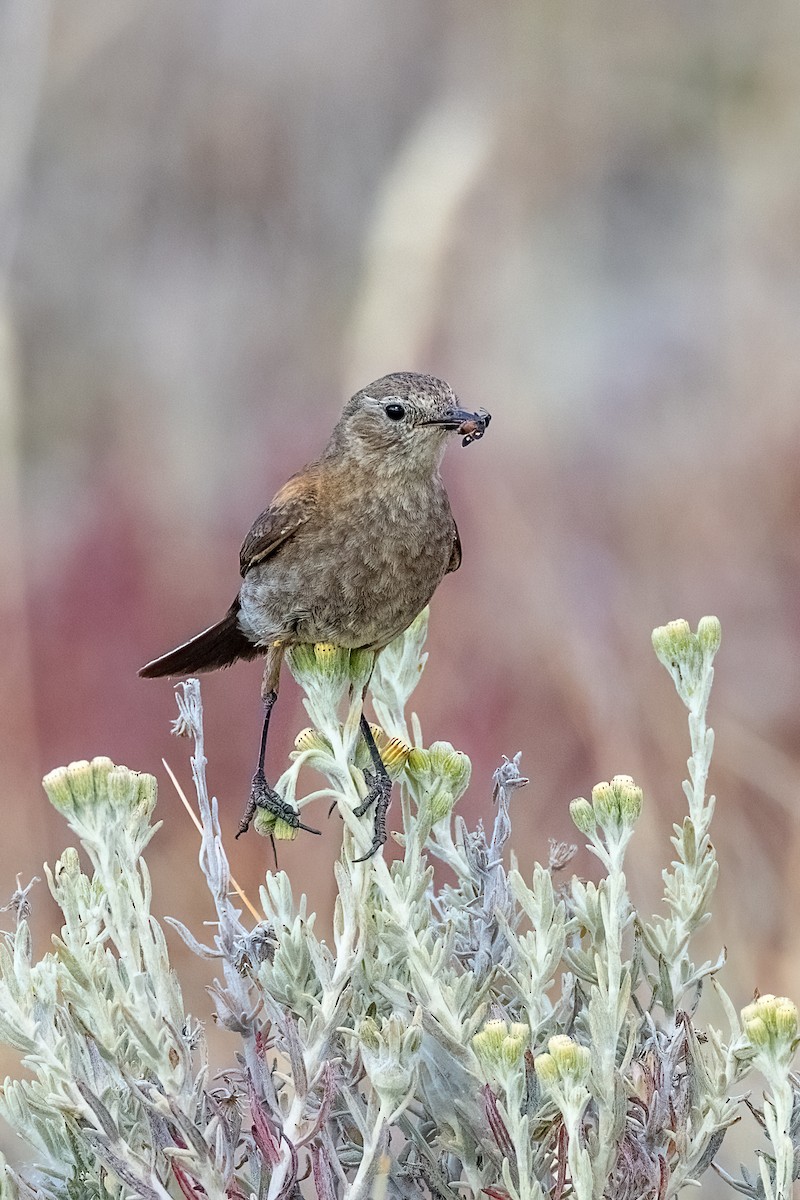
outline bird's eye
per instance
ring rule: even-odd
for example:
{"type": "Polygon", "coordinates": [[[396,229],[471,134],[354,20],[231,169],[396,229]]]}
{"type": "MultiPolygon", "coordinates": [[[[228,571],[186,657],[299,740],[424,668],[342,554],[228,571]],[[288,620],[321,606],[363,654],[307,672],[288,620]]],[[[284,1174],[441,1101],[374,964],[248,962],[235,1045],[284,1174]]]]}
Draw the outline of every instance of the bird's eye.
{"type": "Polygon", "coordinates": [[[390,420],[397,421],[402,419],[405,415],[405,410],[404,406],[398,403],[391,403],[386,406],[385,411],[387,416],[390,420]]]}

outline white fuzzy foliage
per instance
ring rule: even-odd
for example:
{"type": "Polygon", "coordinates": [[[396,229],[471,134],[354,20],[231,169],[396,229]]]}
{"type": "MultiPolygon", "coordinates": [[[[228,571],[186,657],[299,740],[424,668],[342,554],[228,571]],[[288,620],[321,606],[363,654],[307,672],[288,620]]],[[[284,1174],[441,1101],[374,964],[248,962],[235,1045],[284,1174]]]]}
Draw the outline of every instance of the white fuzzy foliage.
{"type": "Polygon", "coordinates": [[[88,854],[92,872],[82,871],[76,850],[67,848],[46,879],[64,918],[52,950],[36,958],[26,921],[29,889],[18,889],[11,903],[17,922],[0,949],[0,1038],[23,1055],[24,1076],[2,1086],[0,1112],[30,1147],[31,1167],[0,1170],[0,1200],[219,1198],[251,1200],[402,1198],[528,1200],[668,1199],[703,1177],[742,1106],[736,1092],[754,1064],[767,1082],[759,1167],[727,1181],[754,1200],[789,1200],[800,1145],[798,1091],[790,1069],[797,1041],[797,1010],[785,998],[763,997],[739,1016],[715,980],[722,963],[693,963],[692,934],[707,921],[718,867],[708,832],[715,802],[705,792],[713,740],[706,718],[719,625],[706,617],[695,635],[683,621],[656,630],[654,644],[689,712],[688,813],[674,831],[675,860],[664,873],[665,909],[656,919],[638,913],[623,872],[644,797],[632,779],[619,775],[572,804],[573,819],[602,868],[599,882],[561,878],[571,848],[556,845],[529,880],[503,864],[517,791],[523,784],[518,756],[495,772],[493,831],[470,830],[454,810],[471,777],[469,759],[444,742],[425,748],[418,720],[404,711],[424,664],[426,613],[379,658],[370,683],[379,744],[399,795],[402,858],[389,865],[381,853],[359,863],[372,841],[371,814],[354,815],[366,792],[369,761],[358,738],[361,693],[372,657],[323,647],[297,649],[288,663],[304,690],[312,728],[303,732],[277,788],[291,807],[333,800],[343,820],[332,941],[325,941],[285,872],[268,873],[260,896],[264,920],[248,928],[233,898],[216,803],[207,793],[199,683],[192,679],[178,689],[178,731],[195,739],[192,770],[203,833],[200,861],[218,915],[212,945],[174,923],[194,951],[217,960],[221,972],[211,991],[217,1021],[238,1038],[237,1058],[221,1080],[208,1079],[202,1030],[187,1014],[152,902],[143,851],[154,832],[155,781],[100,759],[51,772],[44,786],[88,854]],[[712,978],[730,1023],[727,1034],[699,1024],[700,985],[712,978]],[[305,793],[301,785],[311,769],[323,776],[324,786],[305,793]]]}

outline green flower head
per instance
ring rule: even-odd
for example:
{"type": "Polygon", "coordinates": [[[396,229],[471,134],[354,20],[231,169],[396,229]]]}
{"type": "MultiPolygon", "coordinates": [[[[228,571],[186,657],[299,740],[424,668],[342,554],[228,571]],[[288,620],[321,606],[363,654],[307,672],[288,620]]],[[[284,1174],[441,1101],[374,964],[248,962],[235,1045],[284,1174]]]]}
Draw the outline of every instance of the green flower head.
{"type": "Polygon", "coordinates": [[[757,1054],[775,1063],[786,1064],[791,1060],[798,1042],[798,1008],[790,998],[764,994],[743,1009],[741,1015],[744,1032],[757,1054]]]}
{"type": "Polygon", "coordinates": [[[416,786],[420,797],[420,809],[434,823],[446,817],[466,790],[471,776],[471,763],[467,755],[455,750],[449,742],[436,742],[428,749],[413,749],[408,755],[406,769],[409,777],[416,786]]]}
{"type": "Polygon", "coordinates": [[[655,629],[652,635],[653,646],[659,660],[671,674],[677,690],[684,703],[689,705],[707,677],[712,665],[714,657],[721,643],[721,628],[719,620],[713,616],[705,616],[699,623],[697,633],[692,633],[688,622],[682,619],[676,620],[655,629]]]}
{"type": "MultiPolygon", "coordinates": [[[[637,821],[641,813],[643,798],[642,789],[638,787],[629,775],[617,775],[609,782],[601,782],[592,789],[592,800],[593,814],[596,821],[604,830],[615,832],[624,828],[631,828],[637,821]]],[[[579,817],[588,827],[589,823],[588,811],[590,805],[586,802],[575,801],[571,807],[571,814],[575,821],[575,808],[579,817]]],[[[588,828],[584,832],[590,832],[588,828]]]]}

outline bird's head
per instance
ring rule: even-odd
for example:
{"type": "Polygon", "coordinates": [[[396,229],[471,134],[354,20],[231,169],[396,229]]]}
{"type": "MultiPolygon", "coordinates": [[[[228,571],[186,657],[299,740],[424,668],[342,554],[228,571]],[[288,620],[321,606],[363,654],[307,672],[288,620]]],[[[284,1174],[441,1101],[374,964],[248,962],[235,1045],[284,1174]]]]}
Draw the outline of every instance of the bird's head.
{"type": "Polygon", "coordinates": [[[374,467],[384,462],[406,470],[432,471],[438,466],[450,435],[461,434],[464,445],[483,436],[491,418],[485,410],[470,412],[462,408],[453,390],[446,382],[430,376],[411,373],[395,373],[383,377],[356,393],[346,405],[331,438],[326,454],[351,455],[374,467]]]}

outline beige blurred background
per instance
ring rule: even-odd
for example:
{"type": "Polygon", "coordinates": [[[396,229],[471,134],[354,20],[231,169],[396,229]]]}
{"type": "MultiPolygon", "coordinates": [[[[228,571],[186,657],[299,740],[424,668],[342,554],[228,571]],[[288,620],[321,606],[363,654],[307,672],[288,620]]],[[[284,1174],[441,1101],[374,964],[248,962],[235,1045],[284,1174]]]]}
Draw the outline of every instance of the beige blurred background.
{"type": "MultiPolygon", "coordinates": [[[[265,0],[2,0],[0,7],[0,602],[2,606],[2,896],[57,856],[69,836],[45,804],[38,780],[52,766],[98,753],[160,776],[163,829],[150,848],[157,908],[197,927],[211,914],[195,864],[196,838],[160,765],[165,755],[188,787],[187,747],[168,736],[174,705],[170,683],[138,681],[136,667],[221,616],[237,588],[237,548],[252,519],[286,477],[319,451],[346,395],[383,372],[408,368],[445,376],[468,406],[487,406],[495,420],[481,445],[450,450],[445,469],[464,543],[464,568],[443,584],[433,604],[429,664],[416,703],[428,739],[449,738],[472,755],[476,774],[463,809],[471,820],[490,815],[490,777],[502,754],[520,750],[532,783],[516,802],[514,847],[526,872],[553,836],[569,837],[568,800],[618,771],[634,774],[648,801],[629,867],[633,892],[645,907],[658,905],[671,821],[680,819],[687,741],[683,709],[649,647],[650,628],[671,618],[717,612],[725,629],[711,714],[718,738],[712,784],[720,796],[714,831],[722,871],[707,951],[728,945],[727,984],[737,1005],[760,989],[800,995],[797,908],[800,897],[800,525],[800,9],[794,1],[665,4],[352,0],[274,4],[265,0]]],[[[204,682],[211,785],[221,801],[233,869],[254,898],[270,855],[258,837],[232,841],[257,753],[259,666],[249,663],[204,682]]],[[[331,821],[325,835],[283,848],[281,864],[327,915],[339,828],[331,821]]],[[[296,689],[284,687],[268,755],[274,776],[304,719],[296,689]]],[[[209,970],[174,947],[193,1010],[204,1015],[209,970]]],[[[42,952],[54,915],[41,885],[33,896],[42,952]]]]}

